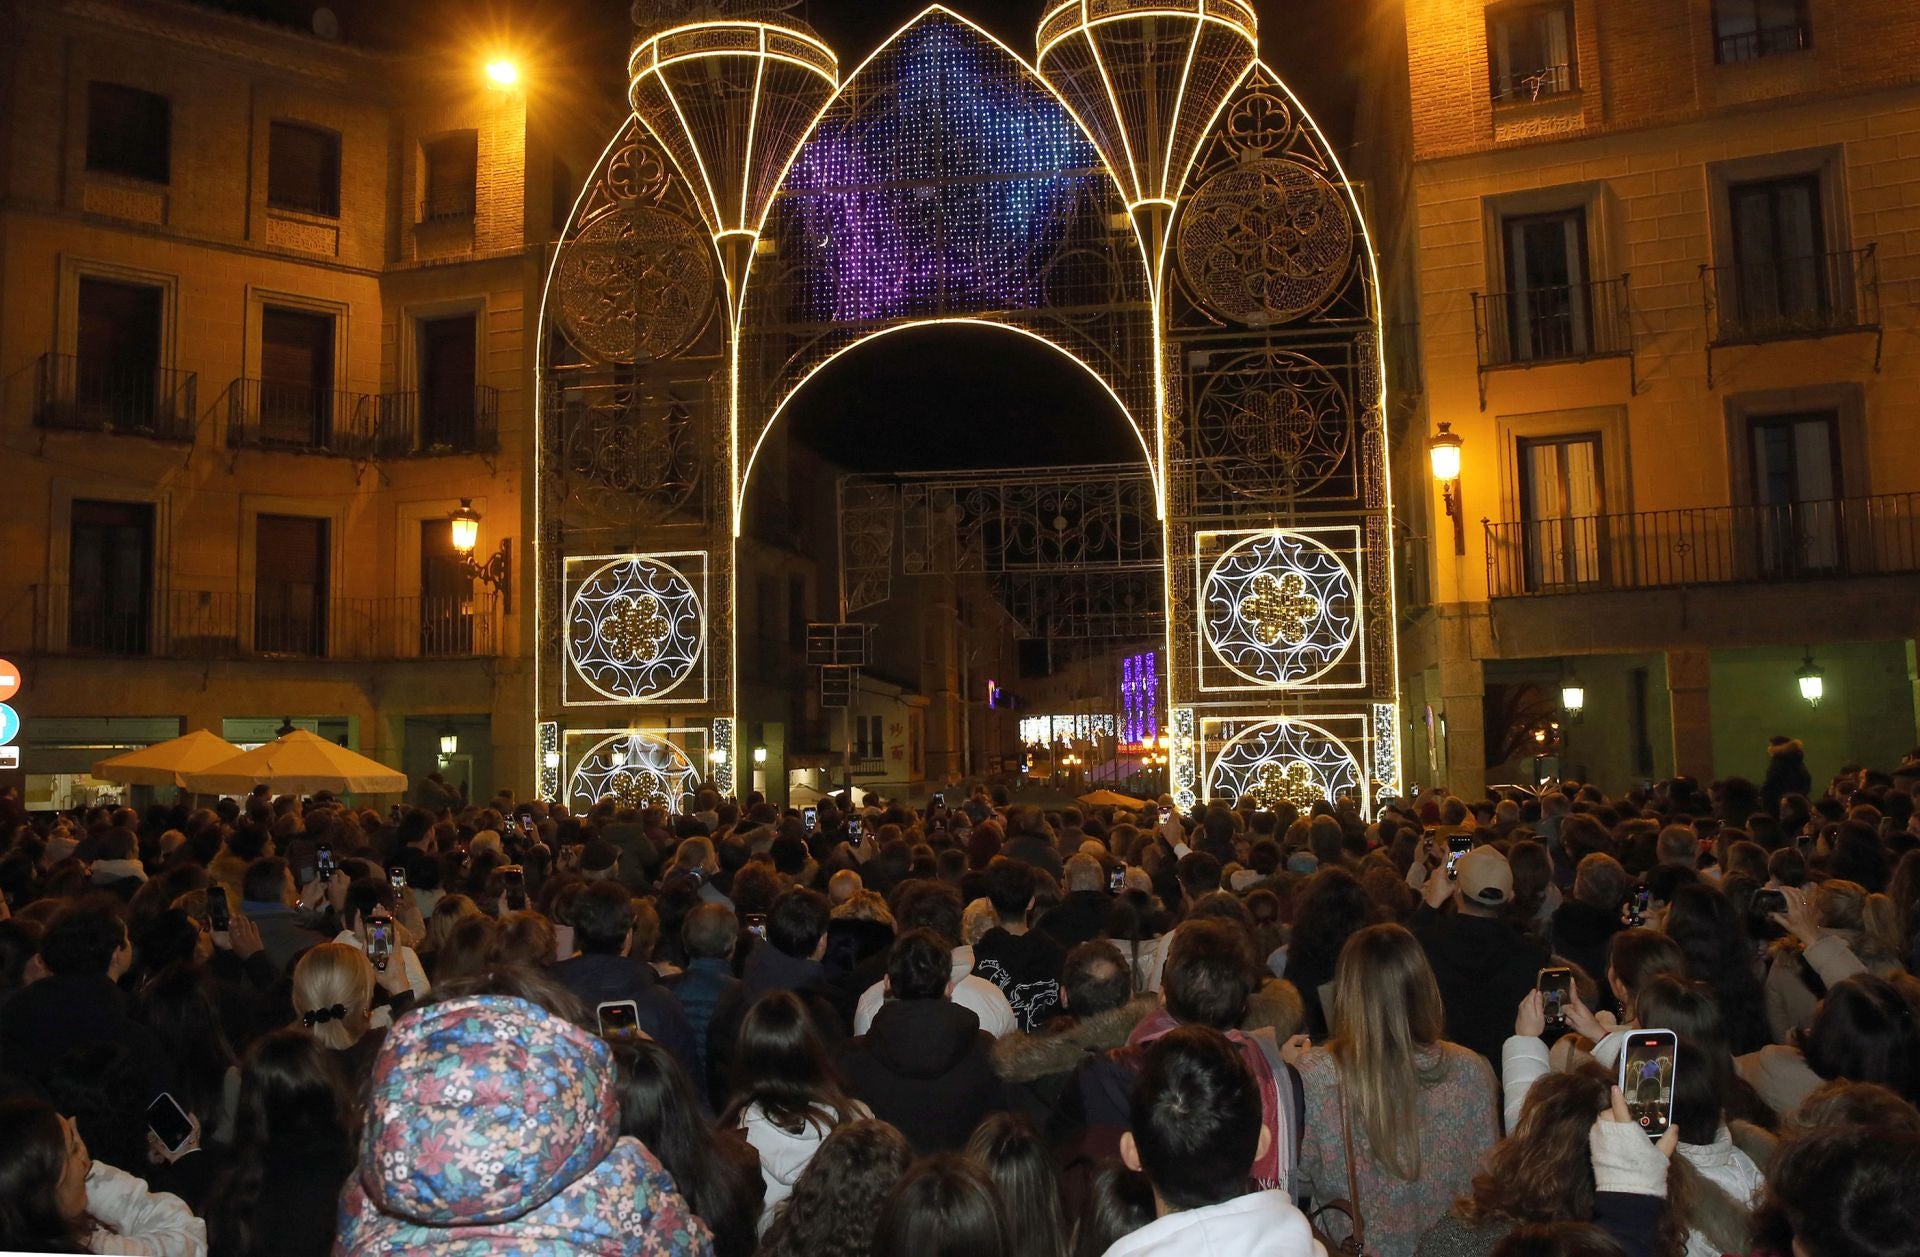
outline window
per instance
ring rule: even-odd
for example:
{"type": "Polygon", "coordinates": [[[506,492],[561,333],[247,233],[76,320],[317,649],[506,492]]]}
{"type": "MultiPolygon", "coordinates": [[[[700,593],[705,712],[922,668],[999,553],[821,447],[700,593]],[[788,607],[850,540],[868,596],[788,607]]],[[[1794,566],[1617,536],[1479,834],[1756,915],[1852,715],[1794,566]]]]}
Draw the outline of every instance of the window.
{"type": "Polygon", "coordinates": [[[418,325],[417,360],[421,449],[441,447],[457,450],[476,449],[477,389],[477,314],[468,314],[419,321],[418,325]]]}
{"type": "Polygon", "coordinates": [[[329,574],[329,521],[322,518],[264,515],[257,516],[254,647],[260,653],[319,656],[326,653],[329,574]]]}
{"type": "Polygon", "coordinates": [[[72,400],[84,426],[132,429],[152,429],[160,407],[163,290],[157,286],[82,276],[78,283],[77,324],[72,400]]]}
{"type": "Polygon", "coordinates": [[[331,315],[267,305],[262,312],[261,376],[258,415],[258,437],[262,442],[318,449],[329,444],[332,434],[335,322],[331,315]]]}
{"type": "Polygon", "coordinates": [[[1600,433],[1580,434],[1518,440],[1519,492],[1526,566],[1530,590],[1594,583],[1601,579],[1605,555],[1603,469],[1600,433]]]}
{"type": "Polygon", "coordinates": [[[1592,348],[1587,267],[1586,213],[1578,209],[1547,214],[1507,217],[1502,223],[1507,288],[1505,345],[1515,363],[1585,356],[1592,348]]]}
{"type": "Polygon", "coordinates": [[[272,207],[328,217],[338,217],[340,209],[340,137],[334,132],[291,122],[275,121],[270,125],[268,187],[268,204],[272,207]]]}
{"type": "Polygon", "coordinates": [[[856,757],[862,761],[884,760],[884,717],[879,715],[856,717],[856,757]]]}
{"type": "Polygon", "coordinates": [[[424,182],[422,222],[430,222],[470,219],[475,213],[477,189],[477,132],[465,130],[423,144],[424,182]]]}
{"type": "Polygon", "coordinates": [[[90,171],[109,173],[161,184],[170,183],[170,142],[171,112],[169,99],[158,94],[114,83],[92,82],[88,83],[86,167],[90,171]]]}
{"type": "Polygon", "coordinates": [[[421,582],[421,655],[426,656],[471,655],[474,635],[473,610],[473,581],[453,544],[451,521],[442,517],[420,521],[421,582]]]}
{"type": "Polygon", "coordinates": [[[1819,176],[1812,174],[1732,185],[1729,189],[1734,264],[1732,302],[1722,293],[1723,322],[1730,317],[1739,332],[1750,335],[1766,335],[1824,322],[1828,309],[1828,263],[1819,176]]]}
{"type": "Polygon", "coordinates": [[[1749,427],[1758,552],[1764,574],[1771,577],[1829,571],[1840,567],[1839,501],[1841,494],[1838,414],[1828,411],[1755,417],[1749,427]]]}
{"type": "Polygon", "coordinates": [[[1722,64],[1745,61],[1802,50],[1813,46],[1806,0],[1714,0],[1716,59],[1722,64]]]}
{"type": "Polygon", "coordinates": [[[71,649],[137,656],[149,652],[153,582],[155,507],[149,503],[75,500],[71,505],[67,641],[71,649]]]}
{"type": "Polygon", "coordinates": [[[1563,2],[1501,7],[1488,12],[1488,51],[1494,101],[1504,103],[1531,101],[1571,92],[1577,87],[1572,5],[1563,2]]]}
{"type": "Polygon", "coordinates": [[[565,162],[556,157],[552,160],[550,174],[551,186],[551,226],[556,235],[563,233],[570,219],[577,192],[572,171],[565,162]]]}

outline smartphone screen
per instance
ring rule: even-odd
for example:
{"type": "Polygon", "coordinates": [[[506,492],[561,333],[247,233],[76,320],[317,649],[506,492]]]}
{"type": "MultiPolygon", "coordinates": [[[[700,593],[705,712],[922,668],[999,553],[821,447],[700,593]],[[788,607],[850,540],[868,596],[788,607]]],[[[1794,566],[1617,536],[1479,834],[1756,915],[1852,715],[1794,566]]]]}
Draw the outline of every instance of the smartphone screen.
{"type": "Polygon", "coordinates": [[[1550,1026],[1564,1026],[1566,1022],[1566,1009],[1572,993],[1572,970],[1564,967],[1549,967],[1539,971],[1537,985],[1541,995],[1543,1011],[1550,1026]]]}
{"type": "Polygon", "coordinates": [[[1678,1040],[1673,1032],[1664,1030],[1631,1031],[1620,1059],[1618,1082],[1633,1118],[1650,1138],[1660,1138],[1670,1126],[1678,1040]]]}
{"type": "Polygon", "coordinates": [[[390,884],[396,890],[407,888],[407,875],[404,867],[395,865],[389,868],[388,872],[390,884]]]}
{"type": "Polygon", "coordinates": [[[758,939],[764,940],[767,936],[767,918],[765,913],[753,913],[745,915],[744,922],[748,932],[758,939]]]}
{"type": "Polygon", "coordinates": [[[600,1036],[609,1040],[638,1038],[639,1030],[637,1002],[629,1000],[602,1002],[596,1007],[600,1036]]]}
{"type": "Polygon", "coordinates": [[[192,1135],[192,1127],[190,1119],[170,1094],[163,1092],[150,1104],[146,1112],[148,1126],[169,1152],[177,1152],[192,1135]]]}
{"type": "Polygon", "coordinates": [[[209,924],[211,929],[217,933],[227,932],[230,927],[230,908],[226,890],[219,886],[208,887],[206,894],[209,924]]]}
{"type": "Polygon", "coordinates": [[[1472,835],[1456,834],[1448,837],[1448,852],[1446,866],[1448,878],[1458,878],[1457,865],[1460,859],[1472,849],[1472,835]]]}
{"type": "Polygon", "coordinates": [[[316,863],[316,871],[319,880],[324,881],[329,880],[335,871],[335,867],[333,855],[330,845],[321,843],[317,848],[316,863]]]}
{"type": "Polygon", "coordinates": [[[1109,874],[1109,892],[1117,895],[1125,890],[1126,870],[1124,865],[1116,865],[1109,874]]]}
{"type": "Polygon", "coordinates": [[[945,803],[944,794],[936,792],[932,795],[931,802],[931,806],[935,809],[945,808],[945,803]]]}
{"type": "Polygon", "coordinates": [[[370,918],[367,950],[369,958],[377,970],[384,971],[393,950],[392,927],[390,919],[383,917],[370,918]]]}
{"type": "Polygon", "coordinates": [[[862,834],[862,821],[860,817],[854,816],[848,819],[848,830],[852,841],[855,845],[859,844],[862,834]]]}
{"type": "Polygon", "coordinates": [[[803,824],[806,830],[810,832],[817,828],[818,808],[810,805],[803,808],[802,813],[803,824]]]}

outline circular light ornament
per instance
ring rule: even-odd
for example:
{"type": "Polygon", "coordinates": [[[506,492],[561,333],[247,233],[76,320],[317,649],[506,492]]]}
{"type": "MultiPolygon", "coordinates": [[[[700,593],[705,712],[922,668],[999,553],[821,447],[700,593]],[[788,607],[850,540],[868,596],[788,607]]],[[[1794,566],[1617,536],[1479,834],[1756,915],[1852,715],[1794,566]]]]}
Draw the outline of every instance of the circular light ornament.
{"type": "Polygon", "coordinates": [[[631,557],[609,561],[589,575],[572,595],[567,618],[567,651],[577,676],[598,695],[617,702],[656,699],[668,694],[692,673],[704,646],[703,616],[699,597],[686,577],[670,565],[655,559],[631,557]]]}
{"type": "Polygon", "coordinates": [[[1276,720],[1257,723],[1234,736],[1208,766],[1208,797],[1215,799],[1247,799],[1268,810],[1284,803],[1303,813],[1319,802],[1361,798],[1361,777],[1357,760],[1341,741],[1317,725],[1305,721],[1276,720]]]}
{"type": "Polygon", "coordinates": [[[1357,594],[1352,572],[1332,550],[1303,533],[1277,531],[1249,537],[1219,557],[1203,583],[1202,600],[1207,639],[1217,658],[1236,675],[1256,685],[1269,688],[1306,684],[1324,675],[1347,654],[1357,634],[1357,594]]]}
{"type": "Polygon", "coordinates": [[[613,798],[620,806],[638,809],[656,805],[678,811],[699,784],[695,767],[681,748],[655,734],[629,733],[609,737],[591,747],[573,771],[568,792],[570,805],[582,814],[604,798],[613,798]]]}

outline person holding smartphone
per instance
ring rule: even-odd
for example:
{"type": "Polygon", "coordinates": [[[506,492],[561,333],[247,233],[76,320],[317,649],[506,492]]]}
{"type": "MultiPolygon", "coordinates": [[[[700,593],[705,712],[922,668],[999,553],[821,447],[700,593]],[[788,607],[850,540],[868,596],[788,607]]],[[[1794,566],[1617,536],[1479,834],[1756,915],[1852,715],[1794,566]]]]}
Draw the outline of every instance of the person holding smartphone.
{"type": "Polygon", "coordinates": [[[376,963],[376,970],[383,970],[375,948],[379,944],[388,968],[395,969],[405,980],[415,999],[424,1000],[431,992],[431,984],[425,969],[413,947],[406,942],[394,917],[395,899],[392,888],[384,877],[358,879],[349,886],[342,912],[343,929],[333,941],[357,947],[376,963]]]}

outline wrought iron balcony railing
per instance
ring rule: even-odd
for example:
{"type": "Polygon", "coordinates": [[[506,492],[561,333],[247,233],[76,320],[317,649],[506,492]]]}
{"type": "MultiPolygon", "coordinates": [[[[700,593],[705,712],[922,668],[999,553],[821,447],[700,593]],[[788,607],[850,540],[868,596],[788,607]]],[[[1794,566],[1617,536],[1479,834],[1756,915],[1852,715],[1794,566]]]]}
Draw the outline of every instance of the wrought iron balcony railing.
{"type": "Polygon", "coordinates": [[[1615,357],[1634,358],[1634,344],[1631,319],[1630,275],[1619,278],[1490,294],[1473,293],[1482,408],[1486,403],[1486,376],[1489,371],[1615,357]]]}
{"type": "Polygon", "coordinates": [[[1724,64],[1752,61],[1764,57],[1800,51],[1812,47],[1812,31],[1809,22],[1795,22],[1758,28],[1751,31],[1720,36],[1717,41],[1716,53],[1718,62],[1724,64]]]}
{"type": "Polygon", "coordinates": [[[196,428],[196,375],[192,372],[154,368],[69,354],[47,353],[36,362],[34,422],[42,428],[135,435],[159,440],[191,442],[196,428]]]}
{"type": "MultiPolygon", "coordinates": [[[[8,640],[7,647],[51,655],[82,655],[215,660],[300,659],[362,662],[493,657],[501,653],[499,606],[496,597],[446,598],[305,599],[228,592],[172,590],[147,598],[112,598],[65,586],[34,586],[31,641],[8,640]]],[[[18,639],[20,627],[10,619],[5,637],[18,639]]]]}
{"type": "Polygon", "coordinates": [[[474,218],[477,206],[477,192],[472,186],[450,190],[436,191],[423,198],[419,222],[427,224],[439,224],[469,221],[474,218]]]}
{"type": "Polygon", "coordinates": [[[1755,262],[1701,267],[1703,300],[1710,332],[1708,357],[1709,387],[1713,386],[1713,350],[1726,346],[1795,339],[1809,339],[1859,332],[1876,334],[1875,371],[1879,371],[1884,343],[1876,244],[1862,248],[1813,256],[1770,258],[1755,262]]]}
{"type": "Polygon", "coordinates": [[[1571,93],[1577,88],[1572,64],[1558,64],[1529,71],[1493,76],[1493,100],[1501,104],[1531,102],[1571,93]]]}
{"type": "Polygon", "coordinates": [[[404,391],[379,396],[374,426],[377,451],[380,457],[400,457],[495,453],[499,450],[498,423],[499,397],[497,388],[481,385],[470,390],[404,391]]]}
{"type": "Polygon", "coordinates": [[[228,445],[233,448],[284,450],[363,458],[374,453],[374,423],[378,399],[362,394],[252,379],[234,380],[229,392],[228,445]]]}
{"type": "Polygon", "coordinates": [[[1486,524],[1489,594],[1492,598],[1898,575],[1920,572],[1920,494],[1910,493],[1776,505],[1727,506],[1486,524]]]}

